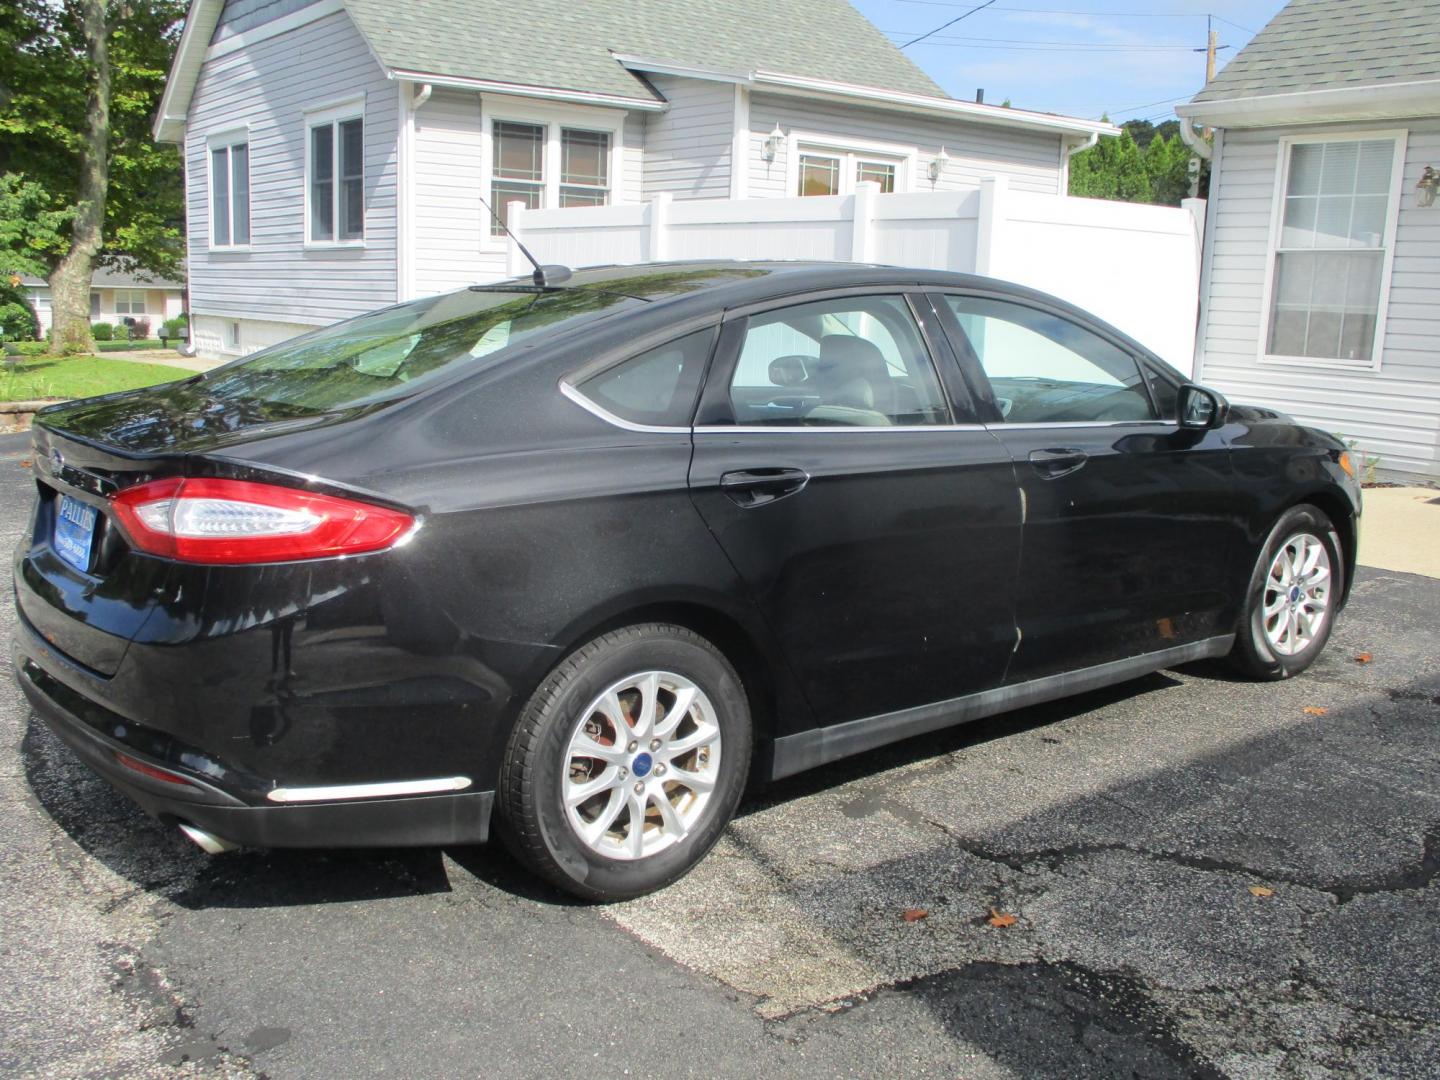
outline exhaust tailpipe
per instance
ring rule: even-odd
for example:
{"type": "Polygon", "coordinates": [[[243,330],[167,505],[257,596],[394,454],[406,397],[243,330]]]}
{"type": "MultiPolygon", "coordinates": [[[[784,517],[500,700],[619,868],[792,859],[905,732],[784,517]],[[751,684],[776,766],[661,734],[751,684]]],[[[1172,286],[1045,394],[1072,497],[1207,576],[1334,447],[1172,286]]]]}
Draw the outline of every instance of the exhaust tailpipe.
{"type": "Polygon", "coordinates": [[[187,823],[181,823],[179,827],[182,833],[208,854],[215,855],[238,849],[240,845],[216,836],[209,832],[187,823]]]}

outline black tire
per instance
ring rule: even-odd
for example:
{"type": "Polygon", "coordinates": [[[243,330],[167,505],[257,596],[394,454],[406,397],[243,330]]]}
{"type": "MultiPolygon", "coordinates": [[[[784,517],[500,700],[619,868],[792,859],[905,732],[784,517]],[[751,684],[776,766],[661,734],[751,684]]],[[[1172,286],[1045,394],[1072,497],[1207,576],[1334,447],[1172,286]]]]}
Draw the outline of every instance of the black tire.
{"type": "Polygon", "coordinates": [[[628,899],[660,889],[685,875],[710,850],[733,815],[745,786],[751,758],[752,732],[748,699],[738,674],[718,649],[694,632],[675,625],[652,623],[624,627],[596,638],[564,659],[530,698],[509,740],[497,794],[501,836],[516,856],[534,872],[560,888],[585,899],[606,902],[628,899]],[[666,849],[630,861],[607,857],[585,844],[567,821],[562,794],[569,742],[588,705],[613,684],[643,670],[671,672],[693,682],[708,697],[720,730],[719,767],[714,788],[689,833],[666,849]]]}
{"type": "Polygon", "coordinates": [[[1329,517],[1314,505],[1302,504],[1289,509],[1275,524],[1259,554],[1248,588],[1237,630],[1236,642],[1230,657],[1232,664],[1249,677],[1264,681],[1276,681],[1291,677],[1307,669],[1323,650],[1329,638],[1344,590],[1345,567],[1339,537],[1329,517]],[[1322,543],[1329,560],[1331,575],[1328,603],[1321,627],[1306,646],[1289,655],[1274,649],[1265,632],[1263,611],[1269,572],[1280,549],[1298,534],[1308,535],[1322,543]]]}

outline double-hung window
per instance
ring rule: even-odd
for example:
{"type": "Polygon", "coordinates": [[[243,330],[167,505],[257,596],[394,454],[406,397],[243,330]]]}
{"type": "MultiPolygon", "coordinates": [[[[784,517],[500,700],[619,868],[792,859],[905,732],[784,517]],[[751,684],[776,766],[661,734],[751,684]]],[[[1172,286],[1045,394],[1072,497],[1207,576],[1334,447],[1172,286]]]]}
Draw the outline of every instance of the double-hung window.
{"type": "Polygon", "coordinates": [[[1282,141],[1282,164],[1272,236],[1268,319],[1263,348],[1265,358],[1364,369],[1376,367],[1385,285],[1393,240],[1403,137],[1388,133],[1313,141],[1301,138],[1282,141]]]}
{"type": "MultiPolygon", "coordinates": [[[[508,216],[508,204],[519,201],[529,208],[607,205],[612,201],[612,163],[616,132],[609,130],[598,130],[546,119],[537,122],[497,118],[491,121],[491,170],[489,200],[497,215],[508,216]]],[[[499,223],[492,219],[491,236],[499,237],[505,234],[499,223]]]]}
{"type": "Polygon", "coordinates": [[[364,127],[362,102],[350,106],[307,114],[307,243],[322,245],[350,245],[363,243],[365,210],[364,171],[364,127]]]}
{"type": "Polygon", "coordinates": [[[907,169],[911,164],[911,154],[899,147],[836,146],[803,142],[797,139],[794,148],[796,178],[792,188],[799,196],[814,196],[852,194],[859,182],[877,183],[883,194],[903,189],[907,169]]]}
{"type": "Polygon", "coordinates": [[[119,315],[141,316],[146,314],[146,291],[139,289],[115,289],[114,294],[114,311],[119,315]]]}
{"type": "Polygon", "coordinates": [[[250,216],[248,135],[241,133],[237,135],[217,136],[209,139],[209,155],[211,210],[211,246],[218,249],[247,247],[250,242],[250,216]]]}

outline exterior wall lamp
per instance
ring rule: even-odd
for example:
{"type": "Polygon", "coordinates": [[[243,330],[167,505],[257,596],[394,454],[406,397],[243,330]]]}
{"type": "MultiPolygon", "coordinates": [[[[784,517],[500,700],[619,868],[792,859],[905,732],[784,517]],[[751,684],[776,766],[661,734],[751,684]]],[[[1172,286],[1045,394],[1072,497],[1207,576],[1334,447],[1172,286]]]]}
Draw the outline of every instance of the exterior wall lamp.
{"type": "Polygon", "coordinates": [[[777,122],[774,128],[764,141],[762,148],[762,159],[768,163],[775,160],[784,141],[785,137],[784,133],[777,122]]]}
{"type": "Polygon", "coordinates": [[[1440,187],[1440,173],[1432,166],[1426,165],[1421,177],[1416,186],[1418,207],[1427,208],[1431,207],[1434,203],[1437,192],[1440,187]]]}
{"type": "Polygon", "coordinates": [[[928,176],[932,183],[938,182],[944,172],[950,156],[942,145],[935,157],[930,162],[928,168],[928,176]]]}

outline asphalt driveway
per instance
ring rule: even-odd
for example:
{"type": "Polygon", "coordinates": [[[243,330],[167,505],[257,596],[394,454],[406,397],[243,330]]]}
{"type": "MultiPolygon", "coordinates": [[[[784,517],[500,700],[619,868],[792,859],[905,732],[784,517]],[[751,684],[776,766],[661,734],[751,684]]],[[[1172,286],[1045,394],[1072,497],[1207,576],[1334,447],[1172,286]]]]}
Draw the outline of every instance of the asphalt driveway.
{"type": "MultiPolygon", "coordinates": [[[[0,1072],[7,1075],[528,1076],[722,1076],[1207,1077],[1440,1076],[1440,579],[1366,569],[1325,657],[1309,675],[1279,686],[1235,682],[1220,665],[1196,666],[888,749],[787,781],[751,797],[716,852],[690,877],[656,897],[607,908],[579,906],[532,884],[499,848],[318,853],[244,852],[210,859],[118,798],[30,716],[13,684],[0,681],[0,1072]]],[[[0,437],[0,547],[16,543],[31,498],[24,437],[0,437]]],[[[8,641],[15,616],[0,605],[0,637],[8,641]]]]}

